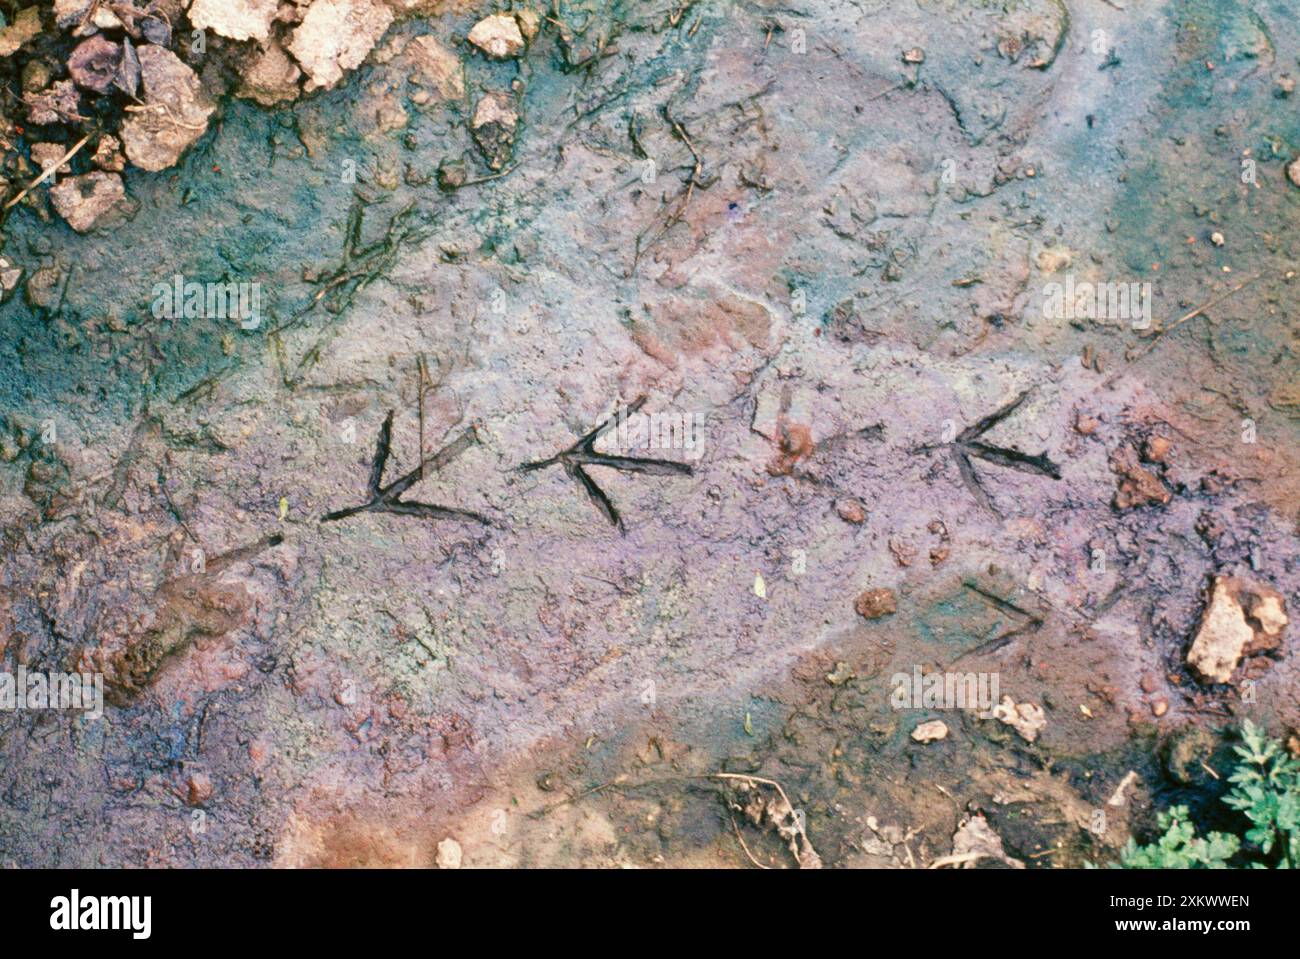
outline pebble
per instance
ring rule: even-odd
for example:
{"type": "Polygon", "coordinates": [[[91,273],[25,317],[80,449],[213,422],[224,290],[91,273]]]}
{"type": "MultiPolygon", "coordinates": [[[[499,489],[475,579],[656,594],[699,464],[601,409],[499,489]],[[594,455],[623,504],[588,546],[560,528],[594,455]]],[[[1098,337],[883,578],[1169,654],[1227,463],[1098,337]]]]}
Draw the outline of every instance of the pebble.
{"type": "Polygon", "coordinates": [[[437,849],[436,864],[439,869],[461,869],[463,855],[461,845],[453,838],[449,837],[439,842],[437,849]]]}
{"type": "Polygon", "coordinates": [[[928,743],[945,739],[949,732],[947,725],[938,719],[919,724],[912,732],[911,737],[915,742],[928,743]]]}
{"type": "Polygon", "coordinates": [[[854,524],[861,524],[866,518],[865,510],[861,501],[851,497],[845,497],[836,501],[836,511],[840,518],[847,522],[854,524]]]}
{"type": "Polygon", "coordinates": [[[855,609],[858,614],[867,619],[876,619],[896,612],[896,599],[894,591],[886,588],[878,588],[864,591],[857,598],[855,602],[855,609]]]}

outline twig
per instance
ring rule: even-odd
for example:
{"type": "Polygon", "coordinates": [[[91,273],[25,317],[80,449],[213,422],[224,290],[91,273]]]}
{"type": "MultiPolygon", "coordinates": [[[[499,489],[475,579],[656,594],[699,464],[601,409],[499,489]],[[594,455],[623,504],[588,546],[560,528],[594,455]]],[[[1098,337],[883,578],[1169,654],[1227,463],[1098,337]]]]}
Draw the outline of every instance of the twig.
{"type": "Polygon", "coordinates": [[[90,138],[88,133],[58,161],[45,168],[41,175],[18,194],[6,203],[4,209],[8,210],[20,202],[31,191],[51,177],[66,163],[74,157],[83,148],[90,138]]]}
{"type": "Polygon", "coordinates": [[[754,865],[761,869],[769,869],[772,868],[759,862],[750,851],[741,834],[735,819],[735,816],[729,812],[730,817],[734,832],[745,854],[754,865]]]}

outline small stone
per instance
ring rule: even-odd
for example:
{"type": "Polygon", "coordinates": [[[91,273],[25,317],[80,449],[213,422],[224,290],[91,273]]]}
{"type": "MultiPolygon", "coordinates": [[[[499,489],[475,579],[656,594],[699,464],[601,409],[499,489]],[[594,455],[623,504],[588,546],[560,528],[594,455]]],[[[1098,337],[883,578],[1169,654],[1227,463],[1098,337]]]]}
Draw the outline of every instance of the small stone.
{"type": "Polygon", "coordinates": [[[1147,461],[1157,463],[1165,463],[1172,448],[1172,442],[1163,436],[1152,436],[1146,442],[1145,452],[1147,461]]]}
{"type": "Polygon", "coordinates": [[[858,596],[855,602],[855,611],[861,616],[869,620],[879,618],[896,612],[896,600],[894,591],[886,588],[877,588],[864,591],[858,596]]]}
{"type": "Polygon", "coordinates": [[[99,170],[78,176],[66,178],[51,188],[50,195],[55,209],[76,232],[85,233],[94,227],[98,221],[121,203],[126,196],[121,176],[99,170]]]}
{"type": "Polygon", "coordinates": [[[330,88],[342,80],[344,73],[360,65],[391,24],[394,16],[392,10],[374,0],[315,0],[293,34],[288,47],[308,77],[307,89],[330,88]]]}
{"type": "Polygon", "coordinates": [[[67,29],[80,25],[90,11],[91,6],[94,0],[55,0],[54,5],[55,23],[61,29],[67,29]]]}
{"type": "Polygon", "coordinates": [[[99,34],[81,42],[72,52],[67,62],[69,74],[77,86],[105,95],[112,86],[122,59],[122,47],[99,34]]]}
{"type": "Polygon", "coordinates": [[[839,517],[846,522],[853,524],[862,524],[866,517],[864,506],[858,499],[851,497],[845,497],[836,501],[835,508],[839,517]]]}
{"type": "MultiPolygon", "coordinates": [[[[43,173],[53,167],[57,166],[67,152],[63,145],[49,142],[42,142],[31,145],[31,157],[34,163],[40,168],[43,173]]],[[[66,174],[71,172],[71,166],[65,163],[57,169],[57,174],[66,174]]]]}
{"type": "Polygon", "coordinates": [[[500,93],[487,93],[478,102],[471,123],[473,136],[488,161],[489,167],[494,170],[501,170],[510,157],[519,116],[514,107],[513,99],[508,95],[500,93]]]}
{"type": "Polygon", "coordinates": [[[1110,468],[1120,477],[1113,501],[1114,507],[1121,511],[1141,506],[1167,504],[1172,496],[1159,477],[1139,464],[1137,455],[1133,447],[1124,444],[1110,456],[1110,468]]]}
{"type": "Polygon", "coordinates": [[[189,10],[189,18],[193,27],[200,30],[210,29],[219,35],[236,40],[253,40],[264,41],[268,39],[271,25],[276,15],[279,5],[278,0],[194,0],[189,10]]]}
{"type": "Polygon", "coordinates": [[[209,776],[205,773],[197,772],[188,777],[186,802],[192,806],[198,806],[210,799],[214,792],[214,786],[209,776]]]}
{"type": "Polygon", "coordinates": [[[1162,697],[1153,701],[1151,705],[1151,713],[1157,718],[1163,717],[1168,711],[1169,706],[1167,700],[1162,697]]]}
{"type": "Polygon", "coordinates": [[[465,184],[468,179],[468,170],[463,160],[452,158],[443,158],[438,167],[436,176],[439,188],[445,192],[452,192],[465,184]]]}
{"type": "Polygon", "coordinates": [[[22,277],[23,270],[6,257],[0,256],[0,291],[6,297],[16,289],[22,277]]]}
{"type": "Polygon", "coordinates": [[[949,732],[947,725],[939,720],[932,720],[918,725],[911,733],[911,738],[915,741],[921,743],[928,743],[945,739],[949,732]]]}
{"type": "Polygon", "coordinates": [[[1081,435],[1092,435],[1096,431],[1100,424],[1099,420],[1093,417],[1083,413],[1079,413],[1076,417],[1074,429],[1081,435]]]}
{"type": "Polygon", "coordinates": [[[13,22],[0,29],[0,57],[8,57],[40,34],[42,29],[39,5],[33,4],[20,10],[14,17],[13,22]]]}
{"type": "Polygon", "coordinates": [[[1300,156],[1286,168],[1288,178],[1295,187],[1300,187],[1300,156]]]}
{"type": "Polygon", "coordinates": [[[302,72],[296,63],[292,60],[279,42],[272,40],[260,48],[248,68],[242,73],[238,96],[249,99],[268,107],[279,103],[296,99],[301,92],[300,83],[302,72]]]}
{"type": "Polygon", "coordinates": [[[1238,596],[1239,584],[1231,577],[1219,576],[1215,579],[1195,638],[1187,654],[1187,663],[1205,682],[1224,683],[1229,681],[1247,646],[1254,638],[1254,632],[1247,620],[1238,596]]]}
{"type": "Polygon", "coordinates": [[[92,158],[92,163],[100,169],[108,172],[121,173],[125,168],[125,161],[120,140],[110,134],[104,134],[99,141],[95,153],[92,158]]]}
{"type": "Polygon", "coordinates": [[[1280,636],[1282,631],[1290,621],[1284,610],[1283,597],[1275,591],[1267,589],[1259,589],[1254,597],[1250,607],[1250,617],[1258,622],[1260,629],[1268,638],[1272,639],[1280,636]]]}
{"type": "Polygon", "coordinates": [[[139,26],[144,39],[148,42],[165,47],[169,47],[172,39],[172,33],[170,25],[165,19],[155,16],[146,16],[139,21],[139,26]]]}
{"type": "Polygon", "coordinates": [[[526,40],[531,42],[537,35],[540,29],[541,18],[537,11],[529,9],[515,11],[515,17],[526,40]]]}
{"type": "Polygon", "coordinates": [[[59,291],[63,281],[63,272],[55,266],[47,266],[36,270],[29,276],[25,290],[25,297],[28,305],[37,310],[48,310],[55,306],[59,299],[59,291]]]}
{"type": "Polygon", "coordinates": [[[495,14],[485,18],[475,25],[468,35],[468,40],[490,57],[497,59],[505,59],[519,55],[525,49],[525,40],[515,17],[508,14],[495,14]]]}
{"type": "Polygon", "coordinates": [[[925,51],[921,48],[915,47],[904,51],[902,57],[904,62],[910,64],[920,64],[925,62],[926,56],[925,51]]]}
{"type": "Polygon", "coordinates": [[[444,100],[459,100],[465,93],[463,64],[455,54],[434,36],[421,36],[415,38],[405,51],[414,68],[413,78],[424,84],[433,86],[444,100]]]}
{"type": "Polygon", "coordinates": [[[29,117],[32,123],[40,125],[58,123],[79,119],[80,97],[73,82],[69,80],[60,80],[52,84],[48,89],[28,92],[23,95],[29,109],[29,117]]]}
{"type": "Polygon", "coordinates": [[[1212,233],[1210,238],[1213,245],[1217,247],[1222,247],[1226,241],[1224,235],[1220,232],[1216,231],[1212,233]]]}
{"type": "Polygon", "coordinates": [[[833,671],[827,674],[825,678],[828,684],[834,686],[838,686],[842,685],[855,677],[855,674],[849,665],[844,662],[836,662],[833,671]]]}
{"type": "Polygon", "coordinates": [[[196,74],[171,51],[147,43],[138,50],[143,88],[143,105],[129,116],[119,131],[128,157],[135,166],[150,172],[157,172],[175,165],[185,150],[206,132],[208,121],[216,106],[203,90],[196,74]]]}
{"type": "Polygon", "coordinates": [[[1157,687],[1157,681],[1155,677],[1149,673],[1142,676],[1139,683],[1140,689],[1145,693],[1149,694],[1155,691],[1157,687]]]}
{"type": "Polygon", "coordinates": [[[441,869],[461,869],[463,853],[461,845],[453,838],[449,837],[441,841],[437,847],[436,866],[441,869]]]}
{"type": "Polygon", "coordinates": [[[1046,724],[1046,716],[1042,708],[1036,704],[1029,702],[1017,704],[1011,696],[1004,694],[1001,700],[988,714],[981,714],[981,718],[993,718],[1014,728],[1025,742],[1034,742],[1046,724]]]}
{"type": "Polygon", "coordinates": [[[917,557],[917,548],[910,543],[892,537],[888,542],[888,546],[898,565],[905,568],[910,567],[917,557]]]}

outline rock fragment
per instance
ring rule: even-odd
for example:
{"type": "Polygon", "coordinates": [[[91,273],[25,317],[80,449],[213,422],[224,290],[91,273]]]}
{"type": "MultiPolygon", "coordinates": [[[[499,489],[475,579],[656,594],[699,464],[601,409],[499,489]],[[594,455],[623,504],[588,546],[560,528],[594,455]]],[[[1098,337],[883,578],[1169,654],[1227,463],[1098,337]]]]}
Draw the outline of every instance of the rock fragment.
{"type": "Polygon", "coordinates": [[[843,497],[836,501],[835,506],[837,514],[844,521],[853,524],[860,524],[865,521],[866,515],[864,507],[860,500],[852,497],[843,497]]]}
{"type": "Polygon", "coordinates": [[[59,80],[44,90],[31,91],[23,95],[29,109],[29,118],[33,124],[43,125],[83,119],[80,115],[80,97],[72,80],[59,80]]]}
{"type": "Polygon", "coordinates": [[[203,30],[209,29],[221,36],[236,40],[267,40],[279,6],[278,0],[193,0],[189,13],[190,22],[196,29],[203,30]]]}
{"type": "Polygon", "coordinates": [[[462,846],[453,838],[448,837],[438,843],[436,859],[438,869],[457,869],[461,868],[463,856],[462,846]]]}
{"type": "Polygon", "coordinates": [[[407,55],[414,69],[412,77],[422,84],[432,86],[444,100],[458,100],[464,96],[463,64],[455,54],[435,37],[426,35],[415,38],[407,48],[407,55]]]}
{"type": "Polygon", "coordinates": [[[949,732],[948,727],[940,720],[932,720],[920,724],[912,731],[911,737],[914,741],[925,744],[945,739],[949,732]]]}
{"type": "Polygon", "coordinates": [[[209,119],[216,107],[204,91],[195,72],[170,51],[154,45],[145,45],[138,50],[145,103],[135,109],[121,127],[120,134],[130,161],[143,170],[154,172],[169,168],[177,163],[184,151],[206,132],[209,119]]]}
{"type": "Polygon", "coordinates": [[[1289,621],[1282,596],[1271,588],[1253,585],[1235,577],[1219,575],[1214,578],[1208,600],[1187,656],[1187,664],[1205,682],[1228,683],[1244,655],[1271,651],[1279,647],[1283,630],[1289,621]]]}
{"type": "Polygon", "coordinates": [[[1115,508],[1122,511],[1141,506],[1167,504],[1171,498],[1171,494],[1159,477],[1139,463],[1137,454],[1131,446],[1124,445],[1111,454],[1110,463],[1112,471],[1117,474],[1119,480],[1113,503],[1115,508]]]}
{"type": "Polygon", "coordinates": [[[987,714],[980,714],[980,718],[992,718],[1012,727],[1026,742],[1034,742],[1046,724],[1046,717],[1042,708],[1031,701],[1017,704],[1011,696],[1003,695],[1000,702],[987,714]]]}
{"type": "Polygon", "coordinates": [[[214,787],[209,774],[202,772],[196,772],[189,777],[186,784],[186,803],[191,806],[199,806],[211,798],[214,792],[214,787]]]}
{"type": "Polygon", "coordinates": [[[0,57],[8,57],[40,34],[42,28],[39,8],[36,4],[21,9],[14,17],[13,22],[0,29],[0,57]]]}
{"type": "Polygon", "coordinates": [[[99,220],[119,205],[126,197],[121,177],[115,173],[109,173],[97,170],[83,175],[65,178],[51,188],[50,195],[54,208],[76,232],[85,233],[94,227],[99,220]]]}
{"type": "Polygon", "coordinates": [[[493,170],[501,170],[509,160],[512,150],[519,117],[515,109],[513,100],[509,95],[495,92],[486,94],[477,104],[471,123],[473,137],[493,170]]]}
{"type": "Polygon", "coordinates": [[[341,80],[346,72],[360,65],[392,23],[395,16],[389,8],[373,0],[317,0],[308,9],[300,24],[293,34],[288,47],[308,77],[307,90],[333,87],[341,80]]]}
{"type": "Polygon", "coordinates": [[[6,257],[0,256],[0,297],[5,298],[15,290],[22,279],[23,269],[6,257]]]}
{"type": "Polygon", "coordinates": [[[110,134],[105,134],[100,139],[97,145],[95,153],[92,158],[92,163],[98,168],[108,172],[121,173],[125,168],[125,159],[122,153],[122,144],[118,138],[110,134]]]}
{"type": "Polygon", "coordinates": [[[953,836],[953,850],[951,859],[956,867],[966,869],[977,868],[977,863],[983,859],[992,859],[1000,862],[1011,868],[1021,869],[1025,868],[1024,863],[1011,857],[1005,852],[1001,838],[995,833],[981,813],[978,813],[962,821],[953,836]]]}
{"type": "Polygon", "coordinates": [[[495,14],[485,18],[475,25],[468,35],[468,40],[490,57],[497,59],[505,59],[517,56],[525,49],[525,41],[516,18],[509,14],[495,14]]]}
{"type": "Polygon", "coordinates": [[[876,619],[896,612],[896,599],[893,590],[885,588],[879,588],[863,591],[855,601],[855,610],[858,614],[866,619],[876,619]]]}
{"type": "Polygon", "coordinates": [[[1297,157],[1286,169],[1288,179],[1295,187],[1300,187],[1300,157],[1297,157]]]}
{"type": "Polygon", "coordinates": [[[99,34],[81,42],[72,52],[67,63],[69,74],[78,86],[104,95],[111,89],[122,59],[122,47],[99,34]]]}
{"type": "Polygon", "coordinates": [[[71,172],[71,166],[65,163],[60,166],[58,165],[67,152],[67,148],[60,144],[48,142],[42,142],[31,145],[31,157],[34,163],[44,172],[53,166],[58,166],[57,174],[66,174],[71,172]]]}
{"type": "Polygon", "coordinates": [[[257,52],[251,64],[243,74],[237,92],[239,96],[269,107],[299,97],[302,72],[279,42],[272,40],[257,52]]]}

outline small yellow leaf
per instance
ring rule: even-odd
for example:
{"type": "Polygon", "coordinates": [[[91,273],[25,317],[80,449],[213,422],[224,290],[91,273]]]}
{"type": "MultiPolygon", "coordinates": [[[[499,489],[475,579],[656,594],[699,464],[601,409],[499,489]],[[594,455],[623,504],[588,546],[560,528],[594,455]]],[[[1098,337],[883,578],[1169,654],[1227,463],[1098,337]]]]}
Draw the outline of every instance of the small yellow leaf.
{"type": "Polygon", "coordinates": [[[766,598],[766,585],[761,573],[756,575],[753,588],[754,594],[758,597],[764,599],[766,598]]]}
{"type": "Polygon", "coordinates": [[[287,497],[281,497],[279,501],[279,519],[282,523],[288,515],[289,503],[287,497]]]}
{"type": "Polygon", "coordinates": [[[754,736],[750,713],[746,711],[744,722],[744,730],[747,735],[754,736]]]}

